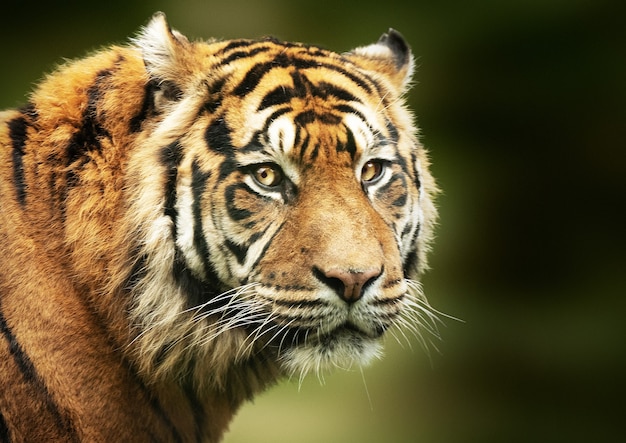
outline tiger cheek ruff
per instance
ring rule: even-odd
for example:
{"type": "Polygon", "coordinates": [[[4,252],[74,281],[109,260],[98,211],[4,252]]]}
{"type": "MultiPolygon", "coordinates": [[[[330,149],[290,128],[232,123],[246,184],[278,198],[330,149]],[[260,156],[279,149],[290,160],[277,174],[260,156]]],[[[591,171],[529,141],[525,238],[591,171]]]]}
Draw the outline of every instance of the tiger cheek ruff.
{"type": "Polygon", "coordinates": [[[0,113],[0,242],[0,441],[219,441],[240,404],[282,377],[366,364],[380,355],[382,335],[409,332],[421,340],[437,318],[422,294],[417,278],[424,269],[436,219],[433,201],[436,188],[403,96],[411,79],[414,59],[401,35],[392,29],[377,42],[340,55],[317,47],[268,39],[191,42],[169,27],[163,14],[156,14],[130,45],[110,47],[81,60],[67,63],[42,81],[23,108],[0,113]]]}

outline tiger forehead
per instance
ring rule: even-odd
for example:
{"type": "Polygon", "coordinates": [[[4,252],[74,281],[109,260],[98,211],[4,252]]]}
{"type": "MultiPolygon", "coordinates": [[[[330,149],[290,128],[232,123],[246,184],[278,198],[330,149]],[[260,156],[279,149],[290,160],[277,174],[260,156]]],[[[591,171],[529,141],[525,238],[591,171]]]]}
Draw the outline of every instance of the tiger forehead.
{"type": "Polygon", "coordinates": [[[261,40],[234,40],[222,42],[223,47],[214,52],[218,65],[225,65],[243,63],[270,63],[280,67],[288,64],[300,67],[310,66],[308,62],[316,63],[323,59],[325,62],[344,63],[349,63],[349,61],[337,53],[314,46],[300,43],[283,42],[273,38],[269,38],[261,40]]]}
{"type": "Polygon", "coordinates": [[[268,36],[268,37],[257,39],[245,39],[245,38],[220,41],[214,44],[221,46],[214,54],[223,57],[229,57],[233,59],[244,57],[249,57],[263,51],[277,50],[283,52],[301,53],[305,52],[317,55],[325,56],[329,54],[334,54],[333,52],[313,45],[300,42],[283,41],[275,37],[268,36]]]}
{"type": "Polygon", "coordinates": [[[223,67],[221,80],[214,81],[210,100],[205,107],[215,120],[220,120],[241,163],[272,161],[291,157],[299,163],[308,163],[319,158],[336,158],[347,152],[351,163],[370,147],[377,144],[375,138],[387,131],[384,107],[378,106],[383,100],[380,87],[370,75],[339,54],[315,47],[294,43],[285,43],[272,40],[260,41],[236,40],[226,44],[218,53],[223,67]]]}
{"type": "Polygon", "coordinates": [[[272,41],[234,41],[218,52],[219,63],[210,69],[212,73],[219,72],[224,76],[209,75],[214,100],[221,102],[228,101],[228,109],[239,108],[246,112],[260,112],[270,107],[287,103],[292,100],[316,97],[326,101],[333,100],[356,101],[377,91],[376,82],[366,73],[356,67],[351,61],[337,53],[310,46],[272,41]]]}

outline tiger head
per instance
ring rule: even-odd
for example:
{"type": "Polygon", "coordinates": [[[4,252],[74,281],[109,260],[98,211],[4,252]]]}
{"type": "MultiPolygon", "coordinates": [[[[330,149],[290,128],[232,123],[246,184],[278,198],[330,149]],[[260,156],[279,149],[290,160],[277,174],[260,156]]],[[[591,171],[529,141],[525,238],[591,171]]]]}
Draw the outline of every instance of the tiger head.
{"type": "Polygon", "coordinates": [[[432,203],[436,188],[428,169],[428,161],[403,98],[411,78],[414,61],[402,36],[392,29],[376,43],[342,55],[312,46],[280,42],[273,39],[192,42],[169,28],[163,16],[158,14],[135,41],[148,73],[141,136],[129,161],[129,242],[136,244],[131,275],[126,284],[132,291],[131,317],[138,328],[133,344],[144,372],[189,371],[223,386],[232,382],[233,367],[245,372],[249,384],[262,385],[273,376],[365,364],[381,353],[381,336],[395,325],[417,331],[430,314],[416,279],[424,268],[437,213],[432,203]]]}

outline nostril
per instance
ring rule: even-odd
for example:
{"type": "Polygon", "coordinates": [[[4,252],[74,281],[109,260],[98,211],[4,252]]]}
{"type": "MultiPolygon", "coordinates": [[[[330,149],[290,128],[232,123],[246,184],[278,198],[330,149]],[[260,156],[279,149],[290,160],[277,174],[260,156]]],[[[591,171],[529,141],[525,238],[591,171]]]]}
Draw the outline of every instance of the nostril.
{"type": "Polygon", "coordinates": [[[317,278],[335,291],[342,299],[348,303],[354,303],[362,297],[364,290],[376,280],[382,273],[382,268],[372,268],[365,270],[360,270],[333,268],[327,270],[323,270],[315,266],[312,271],[317,278]]]}
{"type": "Polygon", "coordinates": [[[313,268],[313,273],[316,278],[327,286],[334,290],[338,294],[343,294],[345,290],[345,286],[343,282],[338,278],[332,276],[328,276],[326,272],[322,271],[319,267],[315,266],[313,268]]]}

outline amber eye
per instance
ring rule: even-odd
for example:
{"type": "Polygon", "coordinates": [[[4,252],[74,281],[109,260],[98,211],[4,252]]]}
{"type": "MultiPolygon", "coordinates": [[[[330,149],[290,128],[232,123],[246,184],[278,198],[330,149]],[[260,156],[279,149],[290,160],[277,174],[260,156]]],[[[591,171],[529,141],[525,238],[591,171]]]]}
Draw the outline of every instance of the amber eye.
{"type": "Polygon", "coordinates": [[[269,164],[264,164],[257,166],[252,170],[252,174],[256,182],[261,185],[268,188],[276,187],[281,183],[283,179],[283,175],[281,170],[277,165],[269,164]]]}
{"type": "Polygon", "coordinates": [[[382,175],[384,171],[384,166],[382,162],[378,160],[370,160],[363,165],[361,172],[361,179],[362,183],[367,184],[372,184],[378,180],[382,175]]]}

